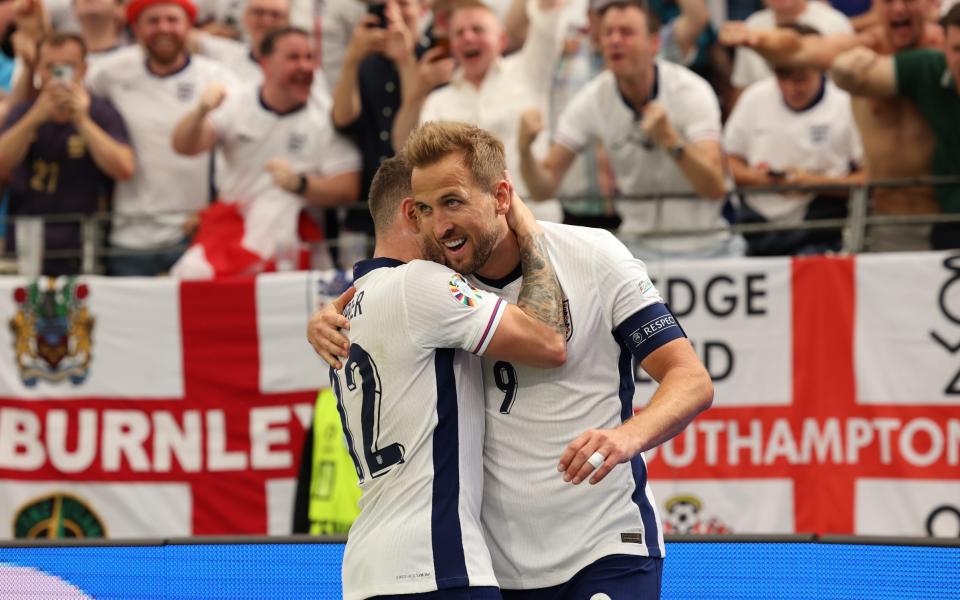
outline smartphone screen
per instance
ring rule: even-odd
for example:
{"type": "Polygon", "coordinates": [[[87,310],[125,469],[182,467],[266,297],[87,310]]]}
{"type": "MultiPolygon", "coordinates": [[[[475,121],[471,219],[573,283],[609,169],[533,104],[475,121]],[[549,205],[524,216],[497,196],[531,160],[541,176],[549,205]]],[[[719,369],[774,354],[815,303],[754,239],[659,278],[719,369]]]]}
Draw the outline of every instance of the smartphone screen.
{"type": "Polygon", "coordinates": [[[53,64],[51,67],[51,72],[54,79],[65,81],[72,81],[74,77],[74,70],[72,65],[66,64],[53,64]]]}
{"type": "Polygon", "coordinates": [[[448,37],[438,37],[434,39],[432,47],[441,48],[443,57],[450,56],[450,41],[448,37]]]}
{"type": "Polygon", "coordinates": [[[387,21],[385,11],[387,4],[372,2],[368,4],[367,12],[378,17],[378,27],[385,28],[387,27],[387,21]]]}

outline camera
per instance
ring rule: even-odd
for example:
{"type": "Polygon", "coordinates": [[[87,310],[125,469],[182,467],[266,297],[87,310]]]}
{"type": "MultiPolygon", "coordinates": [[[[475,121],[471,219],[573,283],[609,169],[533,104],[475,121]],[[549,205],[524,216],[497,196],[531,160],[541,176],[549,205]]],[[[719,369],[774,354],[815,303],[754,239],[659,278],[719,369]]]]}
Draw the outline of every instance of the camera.
{"type": "Polygon", "coordinates": [[[53,79],[68,82],[72,82],[74,78],[74,69],[72,65],[66,64],[53,64],[51,67],[51,72],[53,79]]]}

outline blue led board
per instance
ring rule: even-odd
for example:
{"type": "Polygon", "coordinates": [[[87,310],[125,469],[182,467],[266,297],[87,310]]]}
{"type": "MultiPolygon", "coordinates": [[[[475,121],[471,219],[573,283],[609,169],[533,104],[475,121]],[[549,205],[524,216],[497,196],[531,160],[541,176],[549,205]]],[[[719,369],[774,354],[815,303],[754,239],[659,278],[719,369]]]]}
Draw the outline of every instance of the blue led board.
{"type": "MultiPolygon", "coordinates": [[[[0,548],[0,598],[22,597],[28,591],[31,599],[82,600],[86,598],[109,600],[305,599],[320,600],[340,598],[340,567],[344,547],[339,544],[255,544],[162,545],[156,546],[0,548]]],[[[880,546],[814,543],[686,542],[667,544],[663,599],[897,599],[960,599],[960,547],[880,546]]]]}

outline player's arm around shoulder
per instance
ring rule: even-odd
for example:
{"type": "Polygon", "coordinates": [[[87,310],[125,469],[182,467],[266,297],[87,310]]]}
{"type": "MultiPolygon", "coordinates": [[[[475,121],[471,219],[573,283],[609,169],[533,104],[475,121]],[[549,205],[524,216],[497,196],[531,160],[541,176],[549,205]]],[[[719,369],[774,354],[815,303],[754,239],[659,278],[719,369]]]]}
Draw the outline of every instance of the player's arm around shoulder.
{"type": "Polygon", "coordinates": [[[485,356],[541,368],[554,368],[562,366],[566,361],[566,329],[563,313],[563,293],[545,246],[543,230],[529,210],[511,190],[511,199],[507,215],[509,223],[518,240],[523,278],[517,304],[508,305],[486,351],[485,356]]]}
{"type": "Polygon", "coordinates": [[[347,358],[349,354],[349,339],[346,334],[350,327],[349,320],[342,314],[346,306],[354,296],[356,291],[354,287],[350,287],[339,297],[315,312],[310,318],[307,328],[307,339],[315,351],[328,366],[338,369],[342,366],[341,359],[347,358]]]}

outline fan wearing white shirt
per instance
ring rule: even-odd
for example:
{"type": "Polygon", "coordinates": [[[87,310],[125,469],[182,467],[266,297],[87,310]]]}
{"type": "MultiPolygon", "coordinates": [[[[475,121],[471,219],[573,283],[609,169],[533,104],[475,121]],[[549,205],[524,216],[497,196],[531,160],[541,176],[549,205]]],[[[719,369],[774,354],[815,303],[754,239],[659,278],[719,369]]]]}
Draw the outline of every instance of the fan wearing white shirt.
{"type": "MultiPolygon", "coordinates": [[[[853,185],[865,181],[862,143],[853,116],[850,96],[834,84],[822,69],[780,67],[775,70],[775,76],[750,85],[744,92],[726,123],[724,143],[732,173],[738,186],[769,186],[778,184],[809,185],[853,185]]],[[[745,195],[742,222],[766,222],[793,224],[806,220],[845,217],[847,192],[841,189],[831,192],[789,194],[766,193],[745,195]]],[[[747,235],[749,256],[807,254],[840,250],[841,238],[839,230],[794,230],[747,235]]],[[[816,31],[804,25],[793,25],[794,29],[804,35],[817,35],[816,31]]]]}
{"type": "MultiPolygon", "coordinates": [[[[450,20],[450,52],[459,65],[449,85],[435,90],[412,84],[409,69],[401,69],[401,87],[405,96],[396,117],[393,130],[394,148],[401,148],[413,128],[418,124],[430,121],[457,121],[473,124],[495,134],[503,140],[507,151],[507,169],[517,173],[519,166],[517,144],[518,126],[516,114],[534,107],[547,114],[555,70],[561,55],[566,32],[567,13],[561,0],[528,0],[527,7],[530,23],[525,43],[519,51],[505,57],[503,53],[507,45],[507,36],[501,22],[491,8],[479,0],[461,0],[454,5],[450,20]]],[[[558,201],[537,197],[538,202],[529,204],[537,218],[554,221],[562,220],[562,211],[558,201]]],[[[523,181],[517,181],[517,190],[522,197],[529,196],[523,181]]],[[[547,150],[546,135],[537,144],[537,151],[541,153],[547,150]]]]}
{"type": "Polygon", "coordinates": [[[659,39],[645,6],[640,0],[616,0],[604,2],[597,9],[601,17],[600,40],[607,69],[583,88],[560,115],[554,140],[544,161],[537,160],[530,146],[543,129],[545,120],[536,110],[523,113],[518,137],[521,173],[533,198],[550,198],[564,178],[577,154],[598,140],[606,151],[621,195],[661,193],[667,197],[653,201],[619,201],[617,208],[623,221],[619,231],[632,253],[649,261],[655,258],[710,258],[742,255],[743,239],[726,231],[667,239],[640,239],[652,229],[725,228],[726,224],[721,213],[725,189],[722,161],[720,114],[718,100],[707,82],[683,66],[655,59],[659,39]],[[679,193],[693,193],[701,198],[693,200],[669,197],[679,193]]]}
{"type": "Polygon", "coordinates": [[[117,185],[114,197],[110,244],[117,252],[108,258],[108,273],[115,275],[155,275],[167,272],[185,250],[191,229],[190,219],[210,202],[209,156],[186,157],[177,155],[169,143],[175,122],[193,106],[203,87],[216,82],[229,86],[234,84],[233,75],[213,61],[188,54],[186,42],[196,11],[190,0],[133,0],[127,7],[127,18],[143,51],[125,49],[101,60],[86,78],[90,93],[110,100],[121,114],[127,126],[138,164],[134,177],[117,185]]]}
{"type": "MultiPolygon", "coordinates": [[[[354,203],[359,192],[360,155],[352,145],[334,131],[327,111],[312,98],[313,56],[307,31],[287,26],[267,34],[261,46],[263,86],[248,86],[230,95],[220,87],[207,88],[195,108],[179,121],[173,135],[173,147],[179,153],[190,155],[207,152],[219,143],[222,147],[225,169],[218,182],[222,202],[236,204],[244,219],[244,239],[220,240],[219,244],[236,243],[260,261],[270,261],[282,248],[299,245],[298,230],[301,209],[308,206],[329,208],[354,203]]],[[[213,264],[210,244],[191,247],[174,271],[184,277],[222,275],[259,270],[257,263],[226,265],[213,264]],[[204,259],[214,268],[212,273],[193,267],[204,264],[204,259]]],[[[206,223],[202,222],[200,232],[203,236],[206,223]]]]}
{"type": "Polygon", "coordinates": [[[329,370],[348,446],[361,486],[360,513],[351,528],[343,560],[343,597],[347,600],[498,600],[500,596],[480,522],[483,483],[484,395],[479,356],[542,367],[560,367],[565,361],[562,295],[555,273],[543,246],[543,230],[502,178],[489,190],[498,213],[505,216],[523,249],[524,284],[516,304],[508,304],[496,295],[475,289],[459,274],[443,265],[420,258],[441,256],[435,242],[417,239],[410,187],[410,168],[401,155],[384,161],[371,184],[369,204],[375,225],[376,243],[373,259],[360,261],[354,267],[355,296],[344,312],[349,322],[351,344],[348,356],[329,370]]]}

